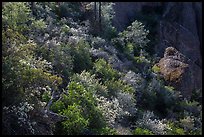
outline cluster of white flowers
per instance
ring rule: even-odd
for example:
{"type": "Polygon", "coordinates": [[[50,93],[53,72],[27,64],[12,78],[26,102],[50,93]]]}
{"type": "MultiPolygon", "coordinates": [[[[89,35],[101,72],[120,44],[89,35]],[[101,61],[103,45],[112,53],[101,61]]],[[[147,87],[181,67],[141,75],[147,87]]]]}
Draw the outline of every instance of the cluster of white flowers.
{"type": "Polygon", "coordinates": [[[90,89],[93,93],[94,95],[99,93],[99,94],[101,93],[102,95],[104,91],[105,92],[107,91],[107,87],[102,85],[103,84],[100,84],[98,80],[95,77],[95,75],[91,75],[90,73],[86,71],[82,71],[81,74],[77,74],[72,77],[72,80],[78,82],[84,86],[88,89],[90,89]]]}
{"type": "Polygon", "coordinates": [[[168,125],[164,123],[165,119],[161,120],[153,118],[155,117],[153,112],[147,111],[145,113],[144,111],[143,118],[138,120],[136,124],[138,126],[144,128],[146,128],[152,131],[154,134],[159,135],[165,135],[167,130],[171,130],[171,129],[168,125]]]}
{"type": "Polygon", "coordinates": [[[125,93],[121,92],[120,91],[117,95],[117,97],[119,101],[120,106],[121,106],[125,115],[132,116],[136,113],[137,109],[136,108],[136,103],[135,99],[134,99],[132,94],[125,93]]]}
{"type": "Polygon", "coordinates": [[[8,107],[3,107],[3,110],[7,112],[6,113],[9,115],[10,114],[14,114],[18,119],[17,118],[18,122],[16,123],[18,123],[20,127],[26,127],[33,135],[35,132],[35,131],[33,127],[36,123],[37,122],[31,122],[30,118],[28,114],[28,112],[32,111],[34,108],[34,104],[30,104],[27,102],[22,102],[18,105],[20,106],[15,106],[15,105],[8,107]]]}
{"type": "Polygon", "coordinates": [[[106,121],[110,127],[113,127],[115,124],[117,116],[118,117],[122,110],[122,108],[120,108],[118,99],[116,98],[112,99],[114,100],[109,100],[106,98],[102,96],[98,97],[97,96],[98,106],[102,112],[103,116],[105,117],[106,121]]]}

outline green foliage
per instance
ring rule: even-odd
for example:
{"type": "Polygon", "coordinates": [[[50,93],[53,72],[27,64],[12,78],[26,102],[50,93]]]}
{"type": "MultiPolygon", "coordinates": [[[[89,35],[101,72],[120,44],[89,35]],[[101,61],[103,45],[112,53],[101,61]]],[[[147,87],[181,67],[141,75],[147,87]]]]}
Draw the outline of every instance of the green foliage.
{"type": "Polygon", "coordinates": [[[94,94],[96,94],[106,96],[107,94],[107,87],[101,84],[98,79],[97,80],[94,73],[94,75],[90,75],[92,74],[86,71],[82,71],[82,73],[80,74],[74,74],[71,79],[71,81],[72,81],[82,84],[86,90],[90,91],[94,94]]]}
{"type": "Polygon", "coordinates": [[[78,104],[73,103],[73,105],[70,105],[59,114],[61,114],[68,117],[70,119],[62,122],[63,130],[66,134],[71,135],[77,135],[82,134],[85,128],[86,128],[88,124],[88,120],[87,120],[83,117],[81,113],[82,113],[81,110],[80,106],[76,105],[78,104]]]}
{"type": "Polygon", "coordinates": [[[141,100],[142,99],[141,105],[146,108],[152,110],[156,111],[160,114],[164,116],[166,116],[169,112],[167,111],[173,111],[180,108],[179,105],[179,100],[180,96],[176,94],[178,94],[178,93],[171,90],[166,89],[163,84],[159,80],[153,79],[149,84],[146,89],[142,94],[141,100]]]}
{"type": "Polygon", "coordinates": [[[28,21],[31,21],[32,19],[30,15],[31,12],[27,4],[28,3],[22,2],[6,2],[6,3],[3,7],[2,14],[3,24],[7,25],[10,29],[11,28],[16,31],[23,32],[24,32],[29,29],[28,26],[28,21]]]}
{"type": "Polygon", "coordinates": [[[100,127],[104,124],[102,115],[99,109],[96,108],[96,102],[95,97],[94,97],[92,92],[90,91],[86,91],[84,87],[81,85],[74,82],[71,82],[69,85],[68,89],[69,93],[69,99],[73,102],[80,105],[82,110],[83,115],[84,117],[89,119],[89,127],[95,128],[99,128],[100,127]]]}
{"type": "Polygon", "coordinates": [[[65,104],[61,101],[57,101],[53,103],[50,108],[53,112],[59,113],[63,111],[65,108],[65,104]]]}
{"type": "Polygon", "coordinates": [[[147,43],[150,41],[147,39],[147,36],[149,32],[149,31],[145,29],[143,24],[140,22],[136,20],[132,23],[132,25],[128,27],[127,28],[127,29],[121,33],[119,33],[119,37],[126,43],[132,43],[134,46],[134,54],[137,55],[139,54],[137,53],[139,53],[141,49],[145,49],[147,47],[147,43]]]}
{"type": "MultiPolygon", "coordinates": [[[[112,25],[112,20],[114,16],[113,3],[102,3],[102,13],[101,24],[102,29],[98,32],[99,24],[98,19],[90,26],[81,20],[87,19],[84,10],[86,3],[70,2],[60,2],[60,6],[55,2],[35,2],[32,13],[30,7],[32,3],[24,2],[6,2],[2,8],[2,91],[3,115],[3,130],[8,131],[8,134],[37,134],[44,133],[44,126],[47,125],[49,131],[44,134],[52,134],[54,126],[56,130],[55,134],[66,134],[70,135],[89,134],[106,135],[113,135],[117,134],[114,126],[120,121],[123,125],[123,121],[131,123],[136,121],[136,128],[133,132],[134,135],[170,134],[175,135],[198,135],[202,134],[201,128],[202,126],[202,92],[199,90],[194,92],[190,100],[183,99],[179,92],[170,86],[165,86],[159,79],[153,78],[154,75],[149,76],[149,73],[161,71],[155,64],[151,69],[150,64],[154,57],[149,58],[149,53],[157,39],[154,34],[156,29],[154,27],[149,37],[149,31],[144,28],[150,28],[156,25],[157,20],[153,17],[154,13],[150,14],[146,11],[149,15],[144,17],[143,21],[150,21],[151,23],[145,26],[140,22],[136,20],[125,30],[117,35],[116,29],[112,25]],[[132,65],[127,70],[137,70],[137,73],[143,77],[141,88],[130,81],[134,87],[122,81],[120,72],[112,68],[112,65],[103,59],[99,59],[94,62],[90,52],[90,48],[104,50],[106,45],[110,46],[114,45],[118,50],[111,52],[120,56],[120,60],[125,62],[132,61],[132,65]],[[53,100],[50,110],[67,118],[53,126],[53,119],[42,117],[40,112],[51,99],[52,89],[61,94],[58,100],[53,100]],[[167,127],[163,120],[154,119],[148,113],[140,119],[135,119],[136,114],[138,108],[151,110],[161,118],[168,116],[168,125],[167,127]],[[93,27],[99,37],[94,37],[87,31],[88,27],[93,27]],[[148,38],[153,38],[153,42],[149,42],[148,38]],[[135,95],[135,89],[139,90],[135,95]],[[134,102],[138,99],[137,105],[134,102]],[[36,114],[40,114],[39,118],[36,114]],[[168,127],[170,127],[166,133],[168,127]]],[[[132,75],[136,82],[138,83],[137,76],[132,75]]]]}
{"type": "Polygon", "coordinates": [[[171,129],[167,131],[167,134],[170,135],[185,135],[185,133],[184,129],[183,129],[179,127],[177,127],[179,126],[172,122],[168,122],[170,123],[168,124],[170,128],[171,129]]]}
{"type": "Polygon", "coordinates": [[[41,19],[39,20],[33,21],[31,25],[33,27],[35,28],[33,29],[37,29],[42,30],[46,28],[47,26],[45,22],[44,23],[43,19],[41,19]]]}
{"type": "Polygon", "coordinates": [[[133,135],[155,135],[152,133],[153,132],[147,129],[143,129],[138,127],[139,128],[137,128],[133,131],[133,135]]]}
{"type": "Polygon", "coordinates": [[[70,27],[65,24],[62,26],[62,32],[67,33],[70,31],[70,27]]]}
{"type": "Polygon", "coordinates": [[[155,64],[152,68],[152,71],[156,73],[160,72],[160,68],[156,65],[155,64]]]}
{"type": "Polygon", "coordinates": [[[42,101],[49,103],[48,102],[51,98],[50,92],[44,92],[42,96],[42,101]]]}
{"type": "Polygon", "coordinates": [[[119,77],[119,75],[117,71],[112,68],[110,64],[109,64],[103,59],[98,59],[94,64],[94,69],[97,74],[97,77],[101,78],[102,82],[104,82],[108,80],[114,79],[115,77],[116,81],[119,77]]]}
{"type": "Polygon", "coordinates": [[[124,82],[120,80],[110,79],[112,80],[105,81],[104,85],[106,85],[109,92],[109,95],[114,96],[118,95],[116,94],[120,92],[124,92],[128,93],[133,94],[135,90],[134,89],[134,88],[129,85],[124,83],[124,82]]]}
{"type": "Polygon", "coordinates": [[[147,58],[144,56],[138,56],[134,57],[134,59],[138,64],[143,63],[150,63],[149,59],[148,61],[147,58]]]}
{"type": "Polygon", "coordinates": [[[92,91],[86,90],[83,85],[80,84],[75,82],[71,82],[68,87],[68,95],[63,95],[61,101],[58,101],[53,104],[52,107],[51,107],[54,112],[60,113],[64,115],[62,112],[66,108],[71,105],[77,105],[80,109],[80,115],[86,120],[88,120],[87,127],[92,129],[93,128],[100,128],[104,126],[105,124],[101,111],[95,106],[97,106],[96,102],[97,103],[92,91]]]}
{"type": "Polygon", "coordinates": [[[98,135],[117,135],[116,130],[112,128],[107,127],[103,127],[105,128],[102,128],[96,131],[98,135]]]}
{"type": "Polygon", "coordinates": [[[127,46],[126,50],[127,54],[133,54],[134,52],[134,45],[131,43],[127,43],[126,48],[127,46]]]}
{"type": "Polygon", "coordinates": [[[76,72],[81,72],[81,71],[90,69],[92,65],[92,62],[91,57],[89,52],[90,46],[88,43],[82,40],[80,40],[77,44],[73,46],[71,44],[71,55],[73,58],[73,62],[74,66],[73,70],[76,72]]]}

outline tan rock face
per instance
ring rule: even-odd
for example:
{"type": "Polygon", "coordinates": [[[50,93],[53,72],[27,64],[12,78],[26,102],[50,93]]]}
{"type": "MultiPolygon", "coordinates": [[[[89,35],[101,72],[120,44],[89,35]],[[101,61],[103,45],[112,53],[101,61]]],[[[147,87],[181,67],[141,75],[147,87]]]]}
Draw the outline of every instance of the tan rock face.
{"type": "Polygon", "coordinates": [[[189,60],[187,58],[174,48],[173,47],[169,47],[165,49],[164,57],[156,64],[158,68],[159,66],[159,71],[166,81],[170,83],[169,84],[175,87],[175,89],[181,91],[184,97],[190,97],[192,92],[198,88],[198,87],[196,84],[196,79],[192,77],[192,67],[193,63],[189,60]]]}
{"type": "Polygon", "coordinates": [[[161,59],[157,65],[160,69],[160,73],[165,77],[163,78],[167,81],[174,82],[179,82],[181,79],[182,75],[185,71],[185,68],[188,67],[188,64],[184,63],[185,59],[176,49],[172,47],[167,47],[165,51],[164,58],[161,59]]]}

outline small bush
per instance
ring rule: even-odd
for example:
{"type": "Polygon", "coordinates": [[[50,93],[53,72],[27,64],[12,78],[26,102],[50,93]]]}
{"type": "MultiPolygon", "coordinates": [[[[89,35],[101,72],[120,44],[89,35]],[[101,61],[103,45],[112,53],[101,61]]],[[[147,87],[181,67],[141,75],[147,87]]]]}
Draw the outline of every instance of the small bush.
{"type": "Polygon", "coordinates": [[[117,135],[116,130],[112,128],[106,127],[99,129],[97,132],[98,135],[117,135]]]}
{"type": "Polygon", "coordinates": [[[98,77],[101,78],[102,82],[104,82],[108,80],[114,79],[115,77],[116,81],[119,77],[119,75],[117,71],[112,68],[110,64],[109,64],[103,59],[98,59],[94,64],[94,69],[97,74],[98,77]]]}
{"type": "Polygon", "coordinates": [[[133,131],[133,135],[154,135],[151,131],[147,129],[137,128],[133,131]]]}
{"type": "Polygon", "coordinates": [[[61,101],[56,101],[58,102],[54,102],[51,106],[50,109],[54,112],[58,113],[62,112],[65,108],[65,104],[61,101]]]}
{"type": "Polygon", "coordinates": [[[84,71],[82,70],[87,70],[91,68],[92,66],[91,54],[89,53],[90,45],[84,41],[80,40],[76,45],[71,45],[71,55],[73,59],[73,63],[74,65],[73,70],[78,73],[84,71]]]}
{"type": "Polygon", "coordinates": [[[105,81],[104,85],[107,86],[108,92],[109,90],[109,95],[111,96],[115,96],[118,94],[116,93],[123,92],[133,94],[135,90],[134,89],[133,87],[129,85],[124,83],[124,82],[120,80],[110,79],[112,80],[105,81]]]}
{"type": "Polygon", "coordinates": [[[63,130],[66,134],[71,135],[78,135],[83,134],[83,132],[88,125],[88,120],[87,120],[83,117],[81,113],[82,113],[80,106],[78,106],[78,105],[74,103],[73,105],[70,105],[59,114],[61,114],[68,117],[70,119],[68,120],[67,120],[63,122],[62,121],[63,130]]]}
{"type": "Polygon", "coordinates": [[[170,135],[185,135],[185,133],[184,129],[183,129],[179,127],[177,126],[179,125],[174,124],[176,123],[170,122],[168,124],[170,128],[171,129],[167,130],[167,134],[170,135]]]}

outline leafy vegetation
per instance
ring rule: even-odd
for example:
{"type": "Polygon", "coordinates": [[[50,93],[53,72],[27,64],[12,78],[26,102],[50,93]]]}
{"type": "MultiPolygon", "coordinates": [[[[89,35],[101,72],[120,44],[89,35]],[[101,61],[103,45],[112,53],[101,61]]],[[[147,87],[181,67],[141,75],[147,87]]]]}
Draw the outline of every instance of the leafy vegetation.
{"type": "MultiPolygon", "coordinates": [[[[193,92],[192,98],[188,99],[184,98],[174,87],[166,84],[159,74],[160,69],[154,64],[156,59],[150,52],[151,46],[149,36],[152,30],[148,30],[142,21],[136,20],[122,32],[117,32],[112,24],[112,20],[115,14],[113,8],[114,3],[105,2],[101,3],[101,22],[97,19],[93,20],[99,9],[95,10],[94,5],[99,5],[100,2],[5,2],[2,11],[2,122],[3,134],[14,135],[29,135],[33,134],[60,135],[112,135],[123,134],[146,135],[201,135],[202,122],[202,95],[200,91],[193,92]],[[98,31],[100,24],[102,29],[98,31]]],[[[153,21],[147,17],[148,21],[153,21]]]]}

